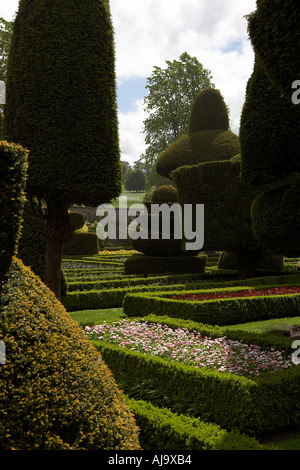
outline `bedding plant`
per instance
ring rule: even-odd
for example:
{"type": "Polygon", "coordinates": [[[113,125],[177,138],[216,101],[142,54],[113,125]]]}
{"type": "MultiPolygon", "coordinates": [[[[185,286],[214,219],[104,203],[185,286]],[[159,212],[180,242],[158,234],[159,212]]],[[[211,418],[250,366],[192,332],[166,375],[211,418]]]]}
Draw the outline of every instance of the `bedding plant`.
{"type": "Polygon", "coordinates": [[[85,331],[89,338],[110,343],[146,354],[180,362],[197,367],[204,367],[243,376],[260,375],[266,372],[275,372],[280,369],[285,369],[293,366],[292,360],[286,358],[283,351],[276,350],[275,348],[263,349],[259,346],[245,344],[241,341],[231,340],[224,336],[214,339],[183,327],[173,329],[164,324],[147,322],[143,320],[139,321],[130,321],[125,319],[110,324],[106,322],[99,325],[85,327],[85,331]]]}

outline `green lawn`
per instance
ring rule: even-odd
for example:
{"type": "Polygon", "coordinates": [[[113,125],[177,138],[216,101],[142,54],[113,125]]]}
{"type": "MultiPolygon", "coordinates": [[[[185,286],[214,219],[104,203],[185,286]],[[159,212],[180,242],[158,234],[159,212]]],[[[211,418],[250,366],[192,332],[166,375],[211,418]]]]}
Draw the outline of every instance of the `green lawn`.
{"type": "MultiPolygon", "coordinates": [[[[143,203],[143,199],[145,194],[144,192],[139,192],[123,191],[121,195],[121,197],[127,197],[127,207],[132,206],[130,205],[136,204],[143,203]]],[[[125,203],[125,199],[123,202],[122,198],[119,202],[119,198],[117,198],[110,202],[115,207],[119,207],[123,208],[126,207],[124,203],[125,203]]]]}
{"type": "Polygon", "coordinates": [[[126,317],[124,313],[122,308],[111,308],[113,309],[95,310],[87,310],[72,312],[70,314],[71,317],[83,327],[96,325],[105,321],[109,322],[113,321],[117,321],[122,318],[126,317]]]}

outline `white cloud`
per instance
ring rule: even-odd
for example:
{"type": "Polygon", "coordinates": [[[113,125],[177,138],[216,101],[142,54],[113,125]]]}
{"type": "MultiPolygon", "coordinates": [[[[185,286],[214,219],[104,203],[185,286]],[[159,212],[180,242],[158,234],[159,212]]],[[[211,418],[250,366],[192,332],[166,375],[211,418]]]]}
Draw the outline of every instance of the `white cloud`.
{"type": "Polygon", "coordinates": [[[121,159],[127,161],[132,165],[134,161],[137,161],[145,150],[144,134],[142,132],[143,126],[143,122],[146,117],[144,111],[143,100],[137,100],[135,104],[135,109],[127,113],[119,113],[119,131],[120,139],[121,159]]]}
{"type": "MultiPolygon", "coordinates": [[[[181,53],[186,52],[196,57],[203,66],[211,70],[214,83],[221,92],[230,110],[230,126],[235,133],[239,133],[240,116],[245,97],[246,84],[253,70],[254,56],[247,32],[247,20],[243,17],[256,9],[256,0],[244,0],[240,2],[236,0],[165,0],[111,0],[110,4],[115,32],[117,62],[116,67],[118,79],[125,80],[135,77],[150,77],[154,66],[166,67],[165,61],[178,59],[181,53]]],[[[131,155],[129,150],[135,148],[134,156],[142,148],[139,122],[141,110],[140,102],[136,109],[136,117],[131,109],[129,116],[130,127],[126,125],[126,132],[121,125],[120,130],[121,142],[132,142],[130,147],[126,145],[126,155],[131,155]],[[134,122],[138,124],[134,130],[134,122]],[[129,138],[128,132],[132,133],[129,138]]],[[[120,121],[126,123],[126,115],[123,115],[120,121]]]]}
{"type": "MultiPolygon", "coordinates": [[[[150,77],[154,66],[166,67],[165,61],[177,59],[184,52],[196,57],[205,67],[211,70],[214,83],[220,90],[230,110],[231,129],[238,134],[241,109],[244,103],[246,83],[252,72],[254,56],[247,32],[247,23],[244,16],[255,10],[257,0],[127,0],[109,0],[115,32],[116,48],[116,71],[119,82],[139,77],[150,77]]],[[[135,108],[130,108],[128,113],[119,115],[122,157],[134,162],[144,150],[144,139],[142,133],[142,103],[137,101],[135,108]]],[[[6,19],[11,19],[18,7],[18,0],[0,0],[0,15],[6,19]]]]}

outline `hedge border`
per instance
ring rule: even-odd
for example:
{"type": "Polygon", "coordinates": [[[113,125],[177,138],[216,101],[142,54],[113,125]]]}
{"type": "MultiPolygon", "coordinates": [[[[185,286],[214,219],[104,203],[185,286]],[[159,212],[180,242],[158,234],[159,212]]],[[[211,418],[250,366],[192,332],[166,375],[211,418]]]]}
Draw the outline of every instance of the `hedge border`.
{"type": "MultiPolygon", "coordinates": [[[[97,290],[79,291],[70,292],[65,296],[61,300],[67,310],[71,311],[104,308],[122,308],[126,294],[138,292],[156,292],[180,290],[188,290],[186,284],[171,285],[165,285],[160,287],[156,286],[135,286],[123,288],[97,290]]],[[[256,278],[251,280],[239,281],[218,281],[205,283],[205,289],[220,287],[230,287],[244,285],[265,285],[273,283],[283,283],[287,282],[289,278],[293,281],[298,280],[300,283],[300,275],[289,274],[282,276],[271,276],[256,278]]],[[[198,288],[203,290],[203,282],[198,284],[193,284],[193,290],[198,288]]],[[[208,274],[208,278],[212,277],[208,274]]]]}
{"type": "Polygon", "coordinates": [[[160,408],[155,406],[149,402],[142,400],[135,400],[131,398],[126,398],[126,402],[133,412],[135,417],[135,420],[140,429],[139,439],[143,450],[205,450],[260,450],[263,448],[256,439],[237,432],[229,432],[221,428],[217,425],[203,422],[199,419],[175,413],[166,408],[160,408]]]}
{"type": "MultiPolygon", "coordinates": [[[[130,293],[126,294],[124,298],[123,305],[124,313],[130,317],[141,316],[152,314],[166,315],[172,317],[181,318],[188,320],[215,325],[227,325],[266,320],[274,318],[280,318],[300,315],[300,298],[299,294],[276,295],[272,296],[230,298],[211,300],[193,301],[177,300],[166,298],[172,295],[182,294],[181,290],[169,290],[169,292],[158,292],[130,293]]],[[[197,293],[202,293],[221,292],[225,290],[219,287],[214,289],[186,290],[186,294],[197,293]]],[[[238,292],[249,288],[262,287],[258,286],[249,285],[238,287],[226,287],[226,291],[238,292]]],[[[276,285],[264,285],[265,289],[277,287],[285,287],[281,284],[276,285]]],[[[291,283],[288,287],[300,285],[291,283]]]]}
{"type": "MultiPolygon", "coordinates": [[[[153,405],[168,407],[171,411],[197,417],[206,422],[214,423],[229,431],[233,430],[252,436],[258,436],[264,433],[278,431],[292,425],[299,424],[300,414],[300,404],[298,399],[300,390],[300,367],[294,367],[261,376],[248,378],[206,369],[201,369],[160,358],[146,355],[114,345],[93,340],[91,341],[100,352],[122,388],[131,398],[151,401],[153,405]],[[144,387],[145,383],[151,390],[144,387]],[[139,388],[136,384],[143,384],[139,388]]],[[[178,325],[196,329],[204,334],[210,333],[216,337],[226,333],[229,338],[241,340],[241,332],[232,331],[208,325],[199,325],[189,322],[151,315],[143,320],[163,322],[169,325],[178,325]]],[[[283,348],[286,354],[292,354],[292,342],[286,338],[274,338],[267,335],[259,335],[245,333],[242,340],[267,347],[274,346],[283,348]]]]}

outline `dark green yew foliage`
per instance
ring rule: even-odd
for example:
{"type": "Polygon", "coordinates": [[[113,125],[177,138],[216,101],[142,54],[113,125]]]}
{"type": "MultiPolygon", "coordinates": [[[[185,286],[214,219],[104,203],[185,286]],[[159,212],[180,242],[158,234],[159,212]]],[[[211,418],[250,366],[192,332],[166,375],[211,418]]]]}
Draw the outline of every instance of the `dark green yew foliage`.
{"type": "Polygon", "coordinates": [[[241,168],[241,177],[244,184],[255,189],[283,178],[295,171],[300,172],[299,143],[298,131],[300,126],[300,115],[297,108],[290,99],[282,95],[279,89],[274,87],[265,73],[260,60],[256,58],[253,74],[248,81],[246,99],[242,111],[240,133],[242,163],[241,168]]]}
{"type": "Polygon", "coordinates": [[[292,83],[300,78],[300,59],[298,47],[300,36],[299,22],[300,12],[300,3],[289,0],[258,0],[256,11],[249,16],[249,32],[256,56],[256,67],[249,83],[241,123],[242,181],[257,189],[257,194],[252,207],[252,228],[258,242],[266,248],[286,256],[299,256],[300,251],[299,220],[299,176],[300,168],[299,145],[300,107],[292,103],[292,83]]]}
{"type": "Polygon", "coordinates": [[[26,183],[27,167],[27,158],[28,154],[27,150],[17,144],[0,141],[0,282],[2,282],[11,265],[12,259],[16,251],[21,232],[21,226],[23,210],[23,206],[25,199],[25,195],[24,191],[26,183]]]}
{"type": "Polygon", "coordinates": [[[240,270],[254,272],[261,257],[262,253],[252,233],[250,212],[254,194],[242,185],[239,177],[240,169],[240,160],[235,158],[233,160],[216,162],[207,162],[192,166],[185,166],[177,169],[173,174],[178,191],[178,197],[180,204],[204,204],[204,250],[224,250],[236,254],[237,265],[240,270]]]}
{"type": "Polygon", "coordinates": [[[158,159],[156,170],[159,175],[169,178],[172,171],[184,165],[193,165],[209,161],[228,160],[240,152],[240,145],[238,136],[229,130],[229,122],[227,109],[222,96],[219,91],[212,88],[208,88],[201,91],[197,96],[194,102],[190,119],[189,133],[185,134],[180,137],[165,150],[158,159]]]}
{"type": "Polygon", "coordinates": [[[299,53],[300,33],[299,23],[300,13],[300,3],[294,0],[257,0],[257,10],[253,14],[249,15],[249,33],[255,52],[261,60],[268,78],[290,99],[292,92],[291,87],[294,80],[300,79],[300,57],[299,53]]]}
{"type": "Polygon", "coordinates": [[[160,186],[153,192],[152,197],[152,203],[162,204],[163,203],[176,203],[177,201],[177,190],[174,186],[170,185],[164,185],[160,186]]]}
{"type": "Polygon", "coordinates": [[[299,204],[300,198],[300,179],[296,178],[294,183],[284,185],[280,188],[260,193],[255,199],[252,206],[252,225],[254,234],[259,241],[266,247],[274,251],[289,257],[300,257],[300,242],[299,238],[300,228],[300,208],[299,204]]]}
{"type": "Polygon", "coordinates": [[[35,196],[49,200],[93,204],[97,205],[119,195],[121,191],[121,169],[120,165],[116,97],[114,50],[114,35],[110,16],[109,3],[105,0],[91,0],[83,2],[79,0],[53,0],[49,3],[44,0],[21,0],[14,26],[11,49],[8,62],[5,134],[8,139],[22,143],[30,151],[27,193],[29,197],[35,196]]]}
{"type": "Polygon", "coordinates": [[[218,129],[227,131],[229,127],[229,121],[227,109],[225,103],[220,94],[219,90],[211,88],[205,89],[197,96],[193,105],[190,121],[189,129],[189,133],[197,132],[203,130],[218,129]]]}

